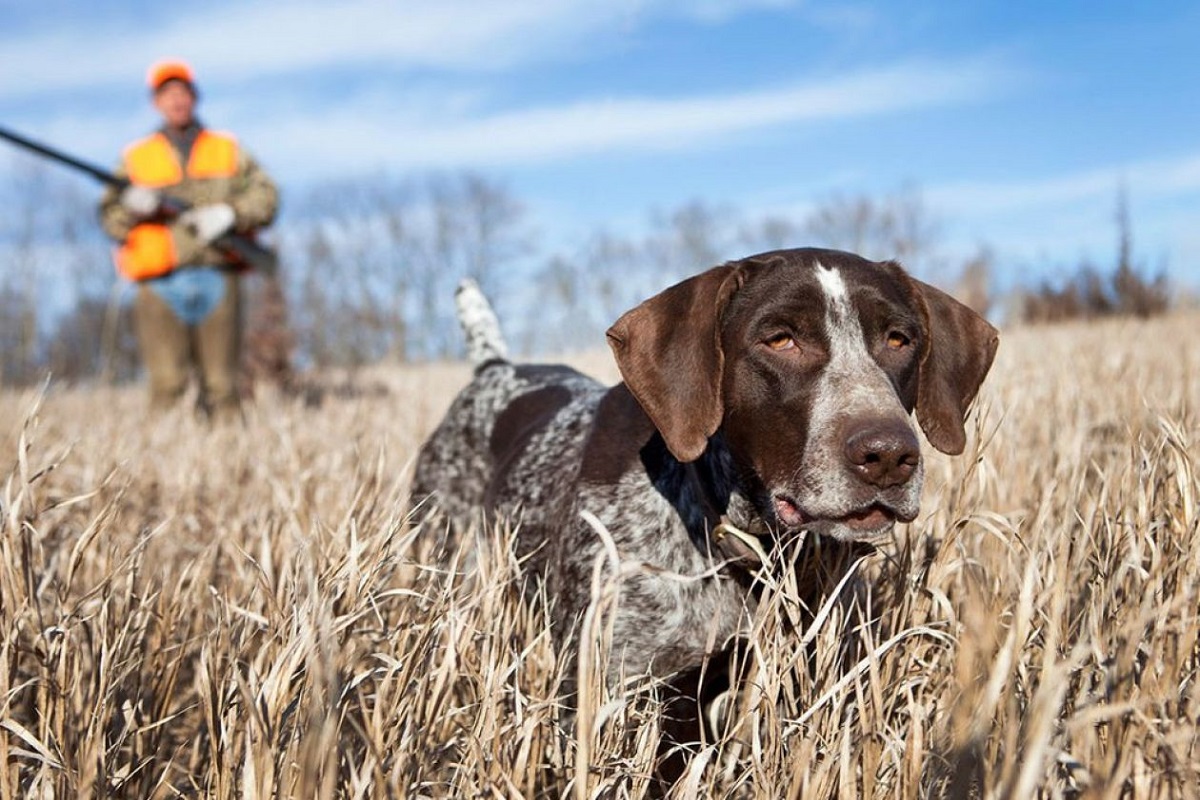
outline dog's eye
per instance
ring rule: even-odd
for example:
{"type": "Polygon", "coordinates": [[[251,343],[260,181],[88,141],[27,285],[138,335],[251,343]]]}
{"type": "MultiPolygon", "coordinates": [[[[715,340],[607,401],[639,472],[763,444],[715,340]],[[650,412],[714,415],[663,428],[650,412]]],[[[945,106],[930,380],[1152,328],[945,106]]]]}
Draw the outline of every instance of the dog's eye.
{"type": "Polygon", "coordinates": [[[898,331],[890,331],[887,337],[887,344],[890,349],[895,350],[900,350],[910,345],[912,341],[905,335],[898,331]]]}
{"type": "Polygon", "coordinates": [[[767,346],[776,351],[785,351],[795,349],[797,345],[796,341],[790,334],[780,333],[766,340],[767,346]]]}

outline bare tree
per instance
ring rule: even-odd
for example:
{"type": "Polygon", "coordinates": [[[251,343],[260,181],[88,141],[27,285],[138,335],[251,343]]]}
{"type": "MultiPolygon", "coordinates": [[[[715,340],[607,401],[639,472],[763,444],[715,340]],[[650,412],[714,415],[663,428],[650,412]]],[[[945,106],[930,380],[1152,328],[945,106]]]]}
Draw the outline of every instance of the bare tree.
{"type": "Polygon", "coordinates": [[[0,382],[24,384],[34,380],[39,368],[39,309],[38,294],[39,272],[43,265],[39,263],[38,247],[43,225],[54,206],[50,201],[48,172],[44,166],[26,159],[19,159],[15,164],[13,185],[8,189],[14,197],[2,218],[6,223],[0,240],[8,242],[7,268],[0,284],[4,299],[0,306],[0,327],[4,332],[4,348],[0,352],[0,382]]]}
{"type": "Polygon", "coordinates": [[[463,246],[466,260],[466,275],[475,279],[486,290],[499,291],[495,275],[515,260],[530,253],[531,243],[522,228],[525,211],[523,205],[514,198],[503,185],[475,174],[467,174],[460,178],[465,225],[463,246]]]}
{"type": "Polygon", "coordinates": [[[876,260],[895,258],[911,267],[934,259],[940,224],[928,210],[919,191],[914,186],[905,186],[879,200],[866,195],[850,196],[835,194],[817,207],[805,221],[804,228],[814,243],[857,253],[876,260]]]}
{"type": "Polygon", "coordinates": [[[806,231],[813,240],[829,247],[865,254],[870,247],[881,248],[880,241],[886,238],[890,222],[872,199],[865,196],[851,197],[835,194],[811,213],[805,224],[806,231]]]}
{"type": "Polygon", "coordinates": [[[696,199],[667,213],[653,213],[651,219],[651,231],[642,247],[657,279],[661,282],[678,280],[696,271],[716,265],[730,258],[737,242],[737,221],[733,210],[725,206],[713,205],[696,199]]]}
{"type": "Polygon", "coordinates": [[[986,316],[992,305],[992,289],[991,285],[994,260],[993,252],[986,246],[980,246],[976,253],[963,264],[955,288],[954,294],[962,302],[980,314],[986,316]]]}
{"type": "Polygon", "coordinates": [[[769,215],[742,225],[738,238],[739,242],[747,253],[755,253],[800,246],[806,238],[801,225],[795,221],[781,216],[769,215]]]}
{"type": "Polygon", "coordinates": [[[409,252],[415,274],[419,276],[418,293],[420,299],[415,322],[423,334],[421,356],[438,357],[457,351],[460,347],[450,303],[454,287],[462,277],[474,278],[498,305],[504,302],[509,273],[517,260],[532,251],[532,237],[524,223],[525,209],[502,184],[471,173],[452,175],[435,175],[426,180],[422,188],[423,213],[417,215],[410,233],[409,252]]]}
{"type": "Polygon", "coordinates": [[[134,380],[140,368],[140,364],[130,305],[110,302],[106,297],[82,296],[69,311],[60,317],[49,336],[46,347],[48,371],[57,379],[72,381],[97,377],[104,382],[134,380]]]}
{"type": "Polygon", "coordinates": [[[1145,270],[1133,262],[1133,233],[1126,185],[1122,182],[1118,188],[1115,220],[1117,228],[1117,262],[1112,279],[1112,288],[1116,310],[1121,313],[1145,317],[1164,312],[1169,304],[1169,293],[1165,272],[1162,268],[1153,278],[1142,277],[1145,270]]]}
{"type": "Polygon", "coordinates": [[[287,392],[294,388],[295,375],[291,358],[295,347],[295,336],[290,325],[286,295],[279,274],[255,276],[246,281],[247,315],[241,368],[243,394],[252,395],[257,386],[275,386],[287,392]]]}
{"type": "Polygon", "coordinates": [[[303,358],[318,366],[356,366],[387,358],[395,360],[441,357],[458,348],[451,301],[455,284],[462,276],[472,276],[496,295],[503,289],[502,272],[528,249],[528,235],[523,226],[523,208],[502,185],[472,174],[434,176],[421,180],[394,180],[385,176],[366,181],[331,183],[319,186],[303,201],[285,247],[296,293],[295,314],[298,350],[303,358]]]}
{"type": "Polygon", "coordinates": [[[102,363],[100,345],[105,340],[106,300],[115,277],[104,238],[95,223],[95,197],[82,191],[78,182],[65,179],[41,162],[22,157],[13,162],[12,180],[0,190],[7,213],[0,217],[0,247],[3,253],[0,272],[0,342],[0,381],[23,384],[41,380],[48,371],[60,379],[74,380],[96,374],[102,363]]]}
{"type": "Polygon", "coordinates": [[[1112,271],[1106,274],[1096,266],[1086,261],[1080,265],[1073,276],[1059,287],[1045,280],[1037,287],[1023,291],[1021,299],[1021,319],[1030,323],[1051,322],[1077,318],[1092,318],[1113,315],[1133,315],[1145,317],[1165,312],[1170,304],[1170,294],[1165,270],[1161,269],[1152,277],[1144,277],[1144,269],[1134,263],[1132,226],[1126,189],[1123,183],[1118,188],[1115,221],[1117,237],[1116,258],[1112,271]]]}
{"type": "MultiPolygon", "coordinates": [[[[708,268],[740,255],[741,226],[735,213],[727,207],[693,201],[673,210],[651,212],[648,232],[640,239],[619,236],[603,230],[594,234],[569,254],[554,254],[547,259],[537,277],[540,287],[552,287],[564,304],[551,323],[558,334],[548,348],[535,346],[545,340],[532,331],[521,340],[536,350],[594,347],[603,342],[603,331],[625,311],[656,292],[698,270],[708,268]]],[[[533,318],[536,326],[546,323],[545,314],[533,318]]]]}

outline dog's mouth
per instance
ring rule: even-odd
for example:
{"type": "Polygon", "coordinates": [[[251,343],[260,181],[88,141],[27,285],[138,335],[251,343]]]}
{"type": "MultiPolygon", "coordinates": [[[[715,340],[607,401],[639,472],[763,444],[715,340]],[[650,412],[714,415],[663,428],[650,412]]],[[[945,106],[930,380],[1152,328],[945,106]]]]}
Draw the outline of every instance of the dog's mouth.
{"type": "Polygon", "coordinates": [[[897,521],[909,522],[914,517],[903,513],[883,501],[875,501],[840,516],[820,516],[806,512],[800,504],[791,497],[778,494],[772,498],[775,515],[781,526],[791,530],[807,530],[845,540],[866,540],[878,538],[889,533],[897,521]]]}

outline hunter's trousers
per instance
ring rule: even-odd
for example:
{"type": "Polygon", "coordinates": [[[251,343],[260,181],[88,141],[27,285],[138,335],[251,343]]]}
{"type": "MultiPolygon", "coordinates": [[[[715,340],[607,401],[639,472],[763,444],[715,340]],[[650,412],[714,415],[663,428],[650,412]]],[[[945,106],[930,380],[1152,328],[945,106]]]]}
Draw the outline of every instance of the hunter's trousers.
{"type": "Polygon", "coordinates": [[[224,289],[218,302],[194,323],[186,322],[164,297],[146,282],[138,284],[134,310],[134,320],[141,356],[148,375],[151,410],[160,411],[174,405],[185,392],[193,365],[198,373],[199,385],[197,404],[200,410],[216,421],[240,419],[238,376],[241,346],[242,306],[240,279],[235,273],[222,273],[224,289]]]}

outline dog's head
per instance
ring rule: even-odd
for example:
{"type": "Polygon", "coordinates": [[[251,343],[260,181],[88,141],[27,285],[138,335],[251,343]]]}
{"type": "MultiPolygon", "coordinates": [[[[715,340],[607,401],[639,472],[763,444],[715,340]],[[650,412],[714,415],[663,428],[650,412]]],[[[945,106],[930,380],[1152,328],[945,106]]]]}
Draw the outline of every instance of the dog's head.
{"type": "Polygon", "coordinates": [[[910,521],[917,514],[923,471],[919,445],[911,419],[913,410],[929,442],[940,451],[957,455],[965,446],[964,417],[994,358],[998,332],[976,313],[935,288],[912,278],[895,262],[873,262],[837,250],[799,249],[768,253],[720,266],[673,286],[623,315],[607,333],[623,378],[678,460],[693,461],[705,451],[709,437],[720,430],[744,482],[748,482],[761,514],[777,528],[810,530],[844,540],[873,540],[889,532],[896,520],[910,521]]]}

